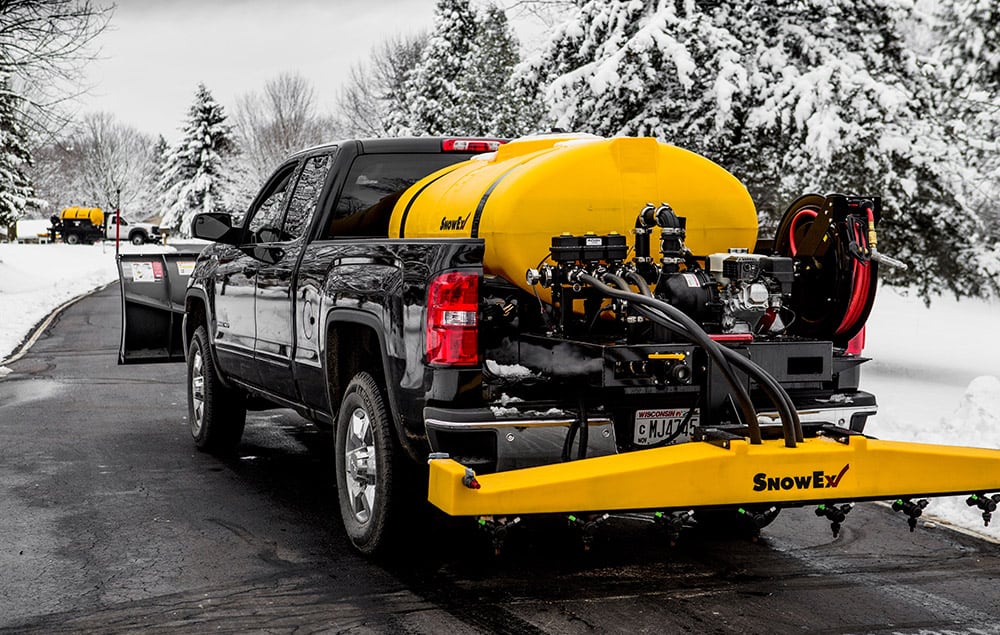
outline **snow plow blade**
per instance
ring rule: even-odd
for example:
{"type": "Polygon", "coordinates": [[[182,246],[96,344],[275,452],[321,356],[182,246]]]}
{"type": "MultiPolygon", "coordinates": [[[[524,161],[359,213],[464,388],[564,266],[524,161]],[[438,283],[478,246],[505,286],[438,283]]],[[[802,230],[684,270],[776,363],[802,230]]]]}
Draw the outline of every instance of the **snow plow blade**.
{"type": "Polygon", "coordinates": [[[123,364],[184,361],[185,357],[183,346],[182,323],[185,308],[184,300],[187,283],[199,254],[198,250],[161,253],[141,253],[121,254],[117,257],[122,300],[122,334],[119,350],[119,365],[123,364]]]}
{"type": "Polygon", "coordinates": [[[473,516],[626,510],[658,510],[740,505],[771,504],[779,507],[810,503],[897,499],[1000,491],[1000,450],[875,440],[857,434],[839,438],[823,437],[809,438],[790,449],[780,440],[753,445],[742,439],[726,440],[725,447],[707,442],[696,442],[477,476],[452,459],[431,458],[428,500],[452,516],[473,516]]]}

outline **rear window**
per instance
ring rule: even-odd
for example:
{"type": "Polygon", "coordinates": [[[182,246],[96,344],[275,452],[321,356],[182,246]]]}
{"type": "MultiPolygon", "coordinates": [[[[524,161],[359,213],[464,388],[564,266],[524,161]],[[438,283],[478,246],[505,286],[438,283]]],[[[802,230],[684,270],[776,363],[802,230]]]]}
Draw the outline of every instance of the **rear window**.
{"type": "Polygon", "coordinates": [[[421,178],[443,167],[468,159],[473,154],[455,153],[425,153],[421,154],[378,154],[360,155],[353,161],[333,215],[332,220],[321,238],[368,237],[387,237],[390,217],[395,204],[405,190],[421,178]]]}

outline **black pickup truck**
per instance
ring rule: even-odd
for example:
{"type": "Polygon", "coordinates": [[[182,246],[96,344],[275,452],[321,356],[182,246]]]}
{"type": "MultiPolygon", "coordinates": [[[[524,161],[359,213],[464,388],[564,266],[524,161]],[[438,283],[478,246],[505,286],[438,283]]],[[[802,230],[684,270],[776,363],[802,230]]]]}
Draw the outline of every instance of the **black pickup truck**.
{"type": "MultiPolygon", "coordinates": [[[[809,263],[832,263],[822,274],[812,274],[802,247],[828,215],[822,234],[838,238],[846,225],[865,248],[854,224],[855,209],[877,210],[877,200],[838,196],[805,198],[783,231],[800,242],[798,254],[764,240],[756,252],[694,256],[684,248],[684,221],[665,204],[635,210],[636,246],[626,248],[623,235],[553,236],[547,263],[526,273],[535,294],[485,270],[483,237],[390,238],[390,219],[397,204],[412,205],[411,185],[432,173],[498,147],[494,140],[422,138],[348,141],[300,151],[276,169],[239,223],[226,214],[202,214],[193,221],[194,236],[215,241],[187,265],[188,287],[172,291],[183,317],[155,327],[173,332],[164,353],[187,360],[189,425],[197,448],[230,453],[240,442],[247,410],[285,406],[335,433],[337,487],[344,526],[353,544],[366,554],[385,548],[399,527],[402,506],[426,498],[426,463],[429,453],[446,453],[481,474],[645,449],[692,440],[783,436],[789,444],[832,426],[858,433],[875,409],[874,397],[858,390],[860,356],[847,350],[864,319],[847,332],[816,332],[820,312],[867,314],[871,300],[837,279],[821,301],[809,293],[809,277],[876,263],[841,250],[811,254],[809,263]],[[662,232],[660,264],[649,255],[649,234],[662,232]],[[796,319],[815,328],[795,331],[796,319]]],[[[134,316],[126,317],[122,361],[144,361],[134,354],[155,329],[134,316]]],[[[473,211],[442,209],[441,235],[465,225],[473,211]]],[[[778,512],[773,506],[757,515],[757,525],[765,524],[778,512]]],[[[134,282],[123,266],[123,284],[134,282]]]]}

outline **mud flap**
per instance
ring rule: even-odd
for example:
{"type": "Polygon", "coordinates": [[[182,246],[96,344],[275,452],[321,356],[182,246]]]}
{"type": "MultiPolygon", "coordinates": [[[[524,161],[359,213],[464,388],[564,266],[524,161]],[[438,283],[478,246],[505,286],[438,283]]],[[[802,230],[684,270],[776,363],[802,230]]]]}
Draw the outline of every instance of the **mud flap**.
{"type": "Polygon", "coordinates": [[[452,516],[478,516],[590,511],[683,509],[718,506],[769,504],[778,506],[845,501],[880,500],[1000,491],[1000,450],[946,446],[877,440],[855,435],[841,438],[815,437],[788,449],[780,439],[753,445],[743,440],[728,441],[728,448],[703,441],[478,476],[451,459],[431,458],[428,497],[431,503],[452,516]]]}
{"type": "Polygon", "coordinates": [[[199,252],[195,251],[142,254],[119,254],[118,267],[122,299],[122,334],[119,351],[118,364],[124,364],[184,361],[185,355],[183,348],[182,324],[186,286],[199,252]]]}

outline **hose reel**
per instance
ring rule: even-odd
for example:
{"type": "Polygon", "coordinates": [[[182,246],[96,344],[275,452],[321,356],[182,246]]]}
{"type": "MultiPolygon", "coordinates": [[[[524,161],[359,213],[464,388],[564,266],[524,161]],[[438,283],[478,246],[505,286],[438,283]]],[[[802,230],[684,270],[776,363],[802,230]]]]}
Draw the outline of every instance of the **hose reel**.
{"type": "Polygon", "coordinates": [[[877,197],[860,197],[832,194],[825,196],[810,194],[798,198],[787,210],[778,226],[774,243],[774,254],[794,258],[796,270],[789,307],[796,313],[797,319],[789,332],[806,337],[832,340],[836,346],[844,347],[861,331],[870,313],[875,298],[878,267],[875,227],[881,218],[881,200],[877,197]]]}

